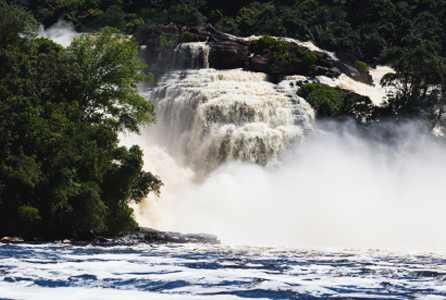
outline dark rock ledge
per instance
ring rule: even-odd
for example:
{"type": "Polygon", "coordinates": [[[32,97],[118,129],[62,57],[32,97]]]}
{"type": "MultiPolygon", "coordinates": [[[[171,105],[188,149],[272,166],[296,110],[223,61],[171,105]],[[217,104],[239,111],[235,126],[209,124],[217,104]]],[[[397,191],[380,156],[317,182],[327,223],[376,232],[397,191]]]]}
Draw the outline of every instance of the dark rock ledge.
{"type": "MultiPolygon", "coordinates": [[[[116,245],[131,245],[143,243],[152,244],[165,244],[169,243],[180,244],[191,243],[214,244],[220,244],[220,241],[217,236],[206,234],[183,234],[178,232],[160,231],[155,229],[141,227],[133,234],[122,237],[108,238],[92,234],[92,240],[64,240],[63,243],[82,244],[87,244],[116,245]]],[[[0,239],[0,243],[11,243],[34,242],[49,242],[47,241],[24,241],[23,239],[15,237],[4,237],[0,239]]]]}
{"type": "MultiPolygon", "coordinates": [[[[203,62],[192,63],[191,53],[182,53],[180,58],[176,47],[180,44],[190,42],[201,42],[209,46],[208,61],[210,68],[225,69],[242,68],[249,71],[262,72],[270,74],[276,74],[291,75],[296,74],[310,76],[305,70],[303,62],[292,52],[286,52],[283,58],[278,58],[277,51],[272,48],[264,49],[262,53],[257,47],[256,43],[218,31],[209,24],[204,27],[190,27],[172,24],[143,28],[133,35],[139,46],[139,53],[141,58],[145,60],[148,66],[146,71],[155,74],[155,80],[168,70],[174,68],[203,68],[203,62]]],[[[348,53],[338,53],[329,56],[326,52],[315,51],[314,53],[322,58],[316,62],[316,72],[312,75],[323,75],[329,77],[336,77],[343,73],[356,80],[372,85],[373,81],[369,72],[361,71],[354,67],[357,60],[354,56],[348,53]]],[[[303,52],[311,50],[301,45],[299,49],[303,52]]]]}

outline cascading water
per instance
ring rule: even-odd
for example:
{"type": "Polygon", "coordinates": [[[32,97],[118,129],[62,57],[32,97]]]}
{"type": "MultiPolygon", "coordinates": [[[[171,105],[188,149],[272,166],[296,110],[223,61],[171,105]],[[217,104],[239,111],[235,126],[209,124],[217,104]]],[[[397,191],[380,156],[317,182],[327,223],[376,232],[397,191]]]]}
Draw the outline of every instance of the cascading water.
{"type": "Polygon", "coordinates": [[[209,47],[206,43],[202,42],[203,43],[197,42],[199,43],[182,43],[178,45],[174,50],[174,68],[183,69],[190,69],[209,68],[209,47]]]}
{"type": "Polygon", "coordinates": [[[229,70],[201,69],[199,70],[182,70],[170,71],[159,80],[157,87],[149,91],[144,97],[156,103],[158,122],[152,131],[169,150],[184,158],[184,162],[191,165],[198,171],[209,171],[228,161],[239,160],[269,166],[278,165],[281,155],[291,144],[300,140],[304,136],[304,131],[313,129],[314,112],[307,102],[295,94],[297,88],[292,81],[285,80],[279,85],[269,82],[267,74],[261,73],[247,72],[239,69],[229,70]]]}

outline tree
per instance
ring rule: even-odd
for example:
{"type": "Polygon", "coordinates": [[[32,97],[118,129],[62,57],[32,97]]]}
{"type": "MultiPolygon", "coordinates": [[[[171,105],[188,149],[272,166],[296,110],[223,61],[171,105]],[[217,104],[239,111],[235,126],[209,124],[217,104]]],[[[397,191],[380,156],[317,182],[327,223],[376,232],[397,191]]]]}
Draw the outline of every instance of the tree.
{"type": "Polygon", "coordinates": [[[0,3],[0,51],[4,51],[9,47],[23,47],[29,45],[29,41],[37,36],[37,22],[33,17],[32,13],[28,12],[21,8],[0,3]]]}
{"type": "Polygon", "coordinates": [[[86,35],[76,38],[68,48],[67,53],[74,61],[80,72],[80,81],[77,85],[75,95],[80,100],[79,104],[85,112],[84,119],[93,124],[101,124],[115,131],[127,130],[138,132],[138,125],[151,123],[155,122],[154,106],[139,95],[137,84],[143,81],[151,80],[152,76],[139,73],[146,65],[137,57],[138,51],[138,44],[131,38],[120,35],[118,31],[111,28],[103,28],[100,34],[86,35]]]}
{"type": "Polygon", "coordinates": [[[389,95],[388,104],[388,109],[394,112],[401,118],[410,118],[415,117],[427,120],[432,128],[443,119],[443,114],[445,110],[446,92],[446,59],[440,55],[442,49],[441,45],[436,38],[441,26],[434,26],[427,14],[425,17],[421,16],[414,25],[414,27],[402,40],[403,46],[396,46],[389,49],[386,53],[388,58],[393,61],[392,66],[395,72],[386,74],[381,81],[382,86],[393,86],[394,92],[389,95]],[[418,30],[424,26],[430,28],[425,30],[418,30]]]}

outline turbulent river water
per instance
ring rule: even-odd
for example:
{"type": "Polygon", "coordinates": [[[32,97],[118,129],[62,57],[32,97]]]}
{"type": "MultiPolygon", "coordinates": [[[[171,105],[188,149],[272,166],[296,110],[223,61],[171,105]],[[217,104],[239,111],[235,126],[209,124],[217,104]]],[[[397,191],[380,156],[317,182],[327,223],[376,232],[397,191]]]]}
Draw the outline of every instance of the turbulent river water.
{"type": "Polygon", "coordinates": [[[270,299],[446,299],[446,258],[445,253],[433,252],[391,252],[376,250],[361,251],[340,249],[312,250],[300,250],[289,248],[269,247],[182,245],[90,246],[78,246],[65,244],[15,245],[0,245],[0,299],[74,299],[241,299],[245,298],[270,299]]]}
{"type": "MultiPolygon", "coordinates": [[[[446,239],[442,231],[446,226],[444,193],[446,150],[444,143],[412,124],[377,124],[366,129],[358,127],[352,122],[315,122],[314,112],[305,100],[296,96],[296,90],[307,78],[300,76],[283,76],[272,82],[266,74],[234,70],[207,69],[207,48],[202,44],[178,47],[178,64],[201,67],[201,69],[172,70],[164,74],[155,87],[141,88],[141,95],[157,105],[158,124],[142,130],[142,136],[121,135],[121,144],[128,146],[138,144],[144,149],[146,169],[160,176],[165,184],[160,197],[150,196],[134,209],[139,225],[189,233],[203,232],[218,235],[223,245],[156,245],[84,246],[65,243],[30,244],[0,244],[0,299],[113,299],[136,298],[165,299],[238,299],[242,298],[275,299],[446,299],[446,239]],[[189,52],[193,59],[181,60],[182,52],[189,52]]],[[[353,90],[369,97],[378,105],[387,92],[378,86],[368,86],[341,75],[337,80],[319,76],[318,82],[353,90]]],[[[74,33],[58,28],[39,33],[67,45],[74,33]]],[[[380,67],[372,73],[376,82],[390,68],[380,67]]]]}

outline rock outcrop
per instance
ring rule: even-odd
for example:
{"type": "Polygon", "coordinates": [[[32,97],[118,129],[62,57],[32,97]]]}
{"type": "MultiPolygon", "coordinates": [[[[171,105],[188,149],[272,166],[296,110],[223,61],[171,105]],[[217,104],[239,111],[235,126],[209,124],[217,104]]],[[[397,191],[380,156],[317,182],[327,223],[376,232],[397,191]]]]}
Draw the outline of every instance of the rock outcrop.
{"type": "Polygon", "coordinates": [[[171,68],[198,68],[204,66],[217,69],[224,69],[243,68],[247,70],[275,74],[291,75],[295,74],[304,75],[322,75],[330,77],[336,77],[343,73],[356,80],[372,84],[371,76],[366,72],[360,72],[354,66],[357,60],[351,54],[341,53],[336,55],[321,51],[313,51],[302,44],[297,45],[291,41],[285,41],[290,45],[290,49],[298,49],[299,54],[310,51],[314,53],[318,59],[315,63],[315,67],[310,70],[305,65],[301,57],[294,51],[279,52],[272,46],[259,51],[258,43],[240,38],[218,31],[209,24],[205,27],[189,27],[171,24],[162,26],[150,27],[139,30],[134,36],[140,47],[140,57],[146,61],[148,65],[147,71],[154,73],[156,78],[171,68]],[[180,45],[193,42],[202,42],[196,46],[185,47],[180,45]],[[201,47],[199,51],[194,47],[201,47]],[[202,63],[205,59],[208,63],[202,63]],[[180,52],[183,57],[179,58],[180,52]]]}
{"type": "Polygon", "coordinates": [[[207,234],[184,234],[176,232],[170,232],[160,231],[150,228],[140,228],[140,232],[144,237],[144,241],[150,243],[192,243],[215,244],[220,244],[220,242],[216,236],[207,234]]]}

